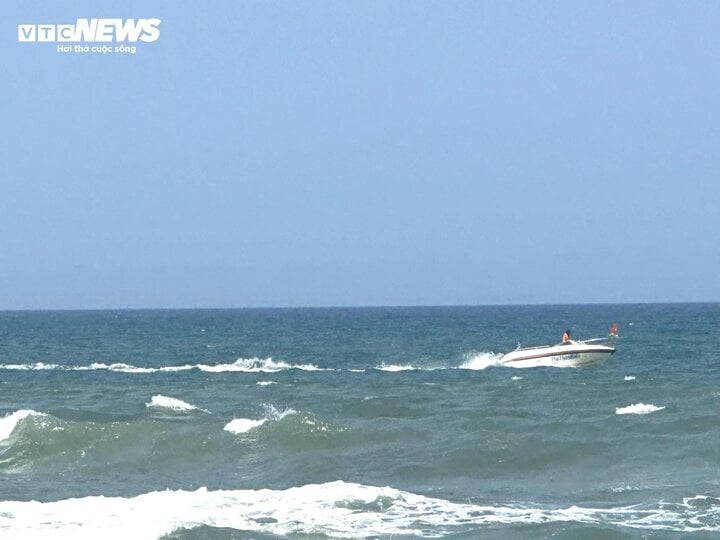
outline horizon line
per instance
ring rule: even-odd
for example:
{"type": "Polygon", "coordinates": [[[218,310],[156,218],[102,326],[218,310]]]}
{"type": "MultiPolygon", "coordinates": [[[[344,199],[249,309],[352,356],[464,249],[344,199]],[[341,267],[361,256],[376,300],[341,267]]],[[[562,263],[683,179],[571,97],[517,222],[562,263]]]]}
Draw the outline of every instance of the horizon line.
{"type": "Polygon", "coordinates": [[[389,304],[323,305],[289,306],[275,305],[262,306],[200,307],[99,307],[53,308],[20,308],[0,309],[0,313],[35,312],[101,312],[124,311],[217,311],[250,310],[305,310],[324,309],[328,310],[337,309],[397,309],[420,308],[468,308],[491,307],[546,307],[579,306],[665,305],[720,304],[718,300],[698,301],[648,301],[598,302],[516,303],[460,304],[389,304]]]}

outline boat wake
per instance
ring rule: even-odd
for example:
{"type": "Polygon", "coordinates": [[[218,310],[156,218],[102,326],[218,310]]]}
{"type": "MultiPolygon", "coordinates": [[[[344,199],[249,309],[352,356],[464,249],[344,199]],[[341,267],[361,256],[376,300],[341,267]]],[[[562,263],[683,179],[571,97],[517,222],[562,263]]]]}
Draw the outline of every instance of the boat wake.
{"type": "MultiPolygon", "coordinates": [[[[586,353],[563,354],[569,350],[556,351],[557,347],[550,347],[553,355],[536,357],[533,350],[521,349],[505,354],[488,351],[471,351],[463,355],[459,363],[448,360],[433,362],[424,361],[416,363],[404,361],[392,363],[381,363],[371,368],[347,368],[337,367],[333,368],[321,367],[310,363],[294,364],[270,358],[239,358],[232,363],[167,365],[163,366],[141,366],[125,363],[110,363],[98,362],[87,365],[67,365],[40,362],[24,364],[0,364],[0,370],[29,371],[102,371],[133,374],[147,374],[197,371],[207,373],[275,373],[293,370],[312,372],[342,372],[363,373],[376,371],[392,373],[420,371],[438,371],[455,369],[482,370],[495,366],[519,368],[546,367],[578,367],[599,361],[593,356],[588,357],[586,353]],[[517,357],[517,352],[522,352],[523,356],[517,357]]],[[[603,351],[599,353],[591,352],[603,359],[610,353],[603,351]]]]}
{"type": "Polygon", "coordinates": [[[334,371],[327,369],[320,368],[312,364],[291,364],[281,361],[275,361],[271,358],[260,359],[256,358],[240,358],[229,364],[189,364],[173,366],[145,367],[124,363],[94,363],[85,366],[56,364],[39,362],[32,364],[0,364],[0,369],[4,370],[27,371],[46,371],[50,370],[67,371],[103,371],[140,374],[179,372],[196,370],[212,373],[236,372],[251,373],[273,373],[294,369],[306,371],[334,371]]]}
{"type": "Polygon", "coordinates": [[[465,355],[465,358],[463,362],[459,367],[459,369],[479,370],[483,370],[489,367],[500,365],[500,361],[503,356],[492,352],[472,352],[465,355]]]}
{"type": "MultiPolygon", "coordinates": [[[[502,355],[491,352],[472,352],[464,355],[460,365],[449,363],[440,363],[432,365],[416,365],[412,363],[383,363],[367,369],[353,368],[344,369],[338,368],[322,368],[312,364],[292,364],[282,361],[276,361],[271,358],[260,359],[256,358],[245,359],[241,358],[230,364],[192,364],[151,367],[138,366],[125,363],[93,363],[89,365],[64,365],[40,362],[32,364],[0,364],[0,370],[27,371],[102,371],[131,374],[148,374],[196,371],[208,373],[275,373],[293,370],[312,372],[339,372],[364,373],[375,371],[393,373],[419,371],[438,371],[454,369],[482,370],[492,366],[501,365],[502,355]]],[[[272,382],[259,382],[260,385],[275,384],[272,382]]]]}

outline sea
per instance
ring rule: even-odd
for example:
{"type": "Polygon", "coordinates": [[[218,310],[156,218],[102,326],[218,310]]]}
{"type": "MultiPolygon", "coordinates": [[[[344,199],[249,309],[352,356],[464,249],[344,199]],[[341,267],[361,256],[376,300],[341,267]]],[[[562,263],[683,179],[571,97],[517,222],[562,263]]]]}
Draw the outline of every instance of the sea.
{"type": "Polygon", "coordinates": [[[632,539],[720,538],[720,304],[611,304],[589,305],[271,309],[0,312],[0,538],[257,539],[371,538],[632,539]],[[584,367],[531,366],[515,368],[500,366],[501,355],[522,345],[555,344],[567,328],[575,340],[605,336],[612,322],[620,327],[616,353],[603,363],[584,367]]]}

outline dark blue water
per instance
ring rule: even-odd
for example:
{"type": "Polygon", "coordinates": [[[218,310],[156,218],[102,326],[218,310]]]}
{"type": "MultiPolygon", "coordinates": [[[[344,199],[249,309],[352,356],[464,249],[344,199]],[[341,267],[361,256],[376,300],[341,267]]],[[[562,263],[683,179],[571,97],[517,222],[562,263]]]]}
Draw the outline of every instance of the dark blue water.
{"type": "Polygon", "coordinates": [[[0,534],[12,537],[226,538],[426,536],[524,538],[676,538],[688,534],[712,539],[720,533],[720,353],[720,305],[714,304],[146,311],[0,312],[0,534]],[[566,327],[576,339],[604,336],[613,321],[621,327],[616,353],[606,363],[580,368],[511,368],[499,366],[501,354],[517,346],[556,343],[566,327]]]}

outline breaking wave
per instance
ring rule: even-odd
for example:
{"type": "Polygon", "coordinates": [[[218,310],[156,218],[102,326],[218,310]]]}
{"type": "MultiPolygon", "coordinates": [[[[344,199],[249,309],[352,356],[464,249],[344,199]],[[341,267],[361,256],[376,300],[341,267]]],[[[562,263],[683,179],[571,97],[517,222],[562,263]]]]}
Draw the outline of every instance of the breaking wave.
{"type": "Polygon", "coordinates": [[[245,433],[254,428],[262,425],[268,420],[265,418],[257,420],[241,418],[236,418],[225,425],[224,430],[237,434],[245,433]]]}
{"type": "Polygon", "coordinates": [[[0,419],[0,442],[4,441],[9,438],[21,422],[30,417],[46,417],[46,414],[30,410],[23,409],[11,413],[0,419]]]}
{"type": "Polygon", "coordinates": [[[336,481],[278,490],[210,490],[203,488],[193,491],[175,490],[155,491],[128,498],[96,496],[49,502],[0,502],[0,531],[14,538],[95,538],[106,536],[108,531],[121,537],[155,538],[203,526],[234,529],[258,534],[327,536],[340,538],[390,536],[434,537],[460,533],[479,533],[480,527],[519,524],[575,523],[618,526],[636,529],[690,533],[699,531],[720,532],[720,499],[700,495],[686,498],[681,502],[608,508],[570,507],[562,508],[460,503],[416,494],[389,487],[379,487],[336,481]]]}
{"type": "Polygon", "coordinates": [[[407,364],[405,365],[399,365],[391,364],[389,365],[383,364],[375,367],[376,370],[383,371],[392,372],[409,371],[413,371],[419,369],[407,364]]]}
{"type": "Polygon", "coordinates": [[[232,433],[239,434],[245,433],[264,424],[268,421],[278,421],[288,416],[298,414],[294,409],[287,409],[283,411],[279,411],[274,405],[264,404],[265,416],[259,419],[235,418],[224,426],[224,430],[232,433]]]}
{"type": "Polygon", "coordinates": [[[178,412],[188,412],[198,410],[204,412],[208,412],[193,405],[178,399],[161,395],[156,395],[152,397],[150,402],[146,403],[146,406],[150,408],[155,408],[166,409],[178,412]]]}
{"type": "Polygon", "coordinates": [[[647,414],[661,410],[666,407],[662,406],[659,407],[652,404],[637,403],[624,407],[616,408],[616,414],[620,415],[627,414],[647,414]]]}

